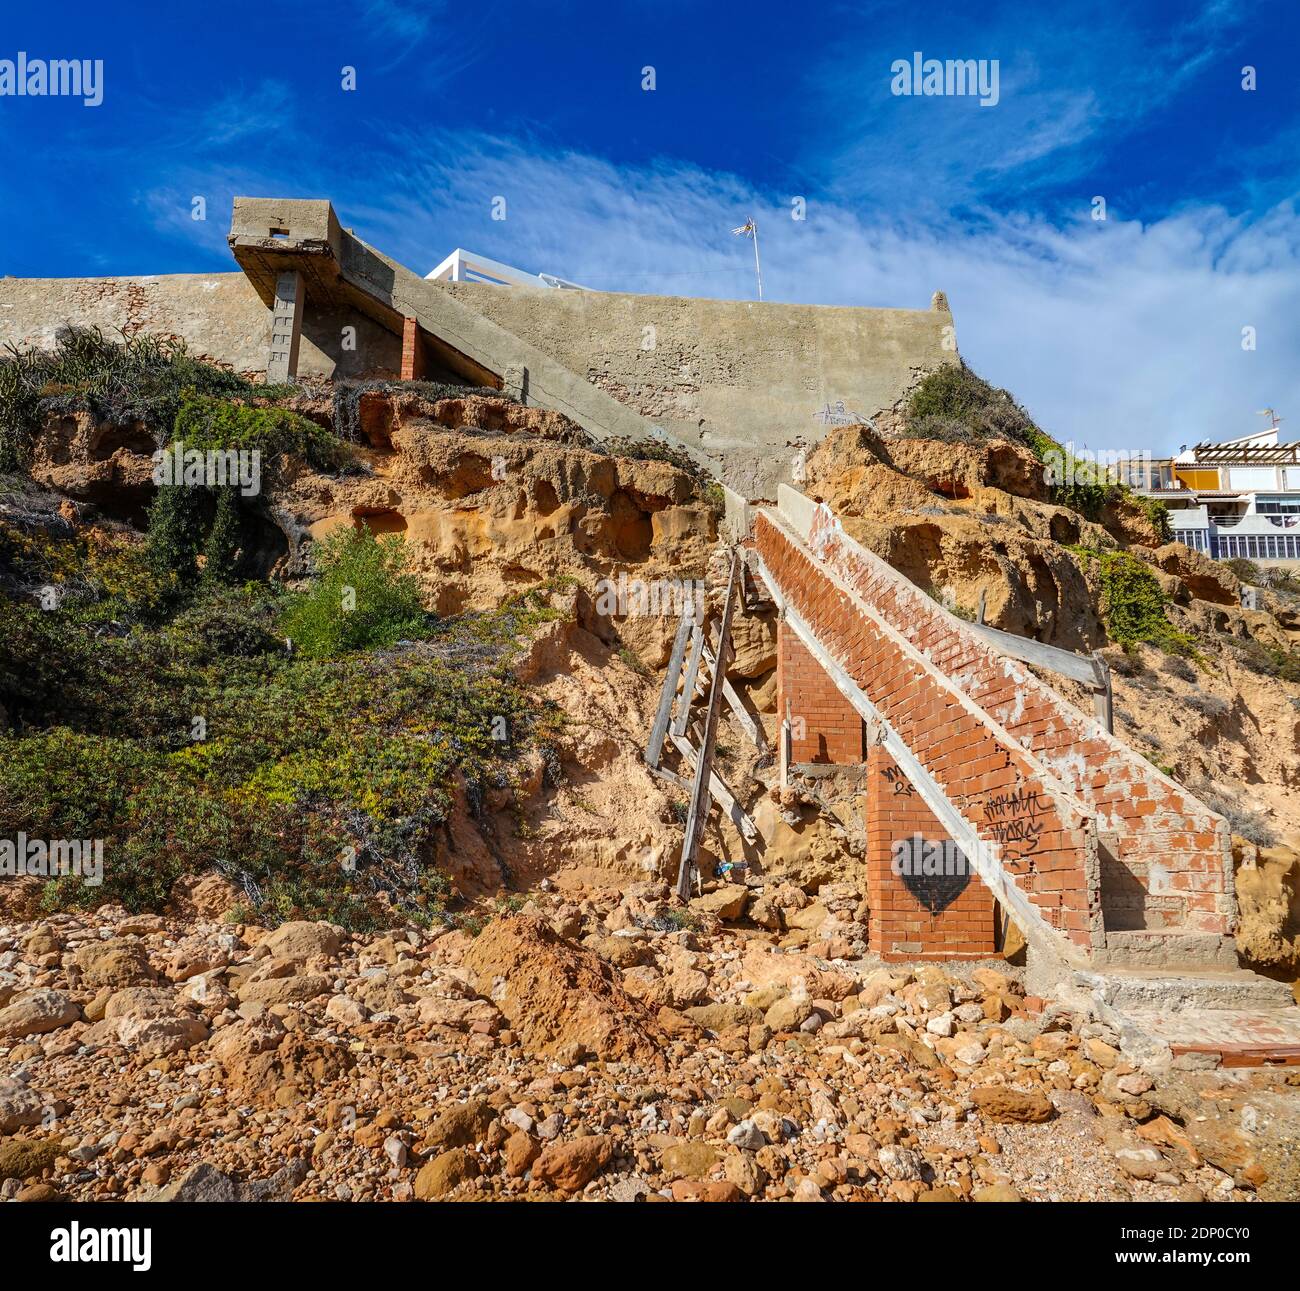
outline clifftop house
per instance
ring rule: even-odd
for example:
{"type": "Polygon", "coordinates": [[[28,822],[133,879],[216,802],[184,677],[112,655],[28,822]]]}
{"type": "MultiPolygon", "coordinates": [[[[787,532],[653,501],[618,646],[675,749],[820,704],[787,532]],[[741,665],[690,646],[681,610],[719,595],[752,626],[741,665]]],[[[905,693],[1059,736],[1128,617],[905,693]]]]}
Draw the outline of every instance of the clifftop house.
{"type": "Polygon", "coordinates": [[[1227,441],[1199,443],[1171,458],[1151,459],[1139,479],[1131,480],[1139,492],[1164,502],[1169,509],[1174,538],[1217,559],[1244,557],[1268,566],[1300,562],[1300,442],[1280,443],[1276,424],[1266,430],[1227,441]]]}

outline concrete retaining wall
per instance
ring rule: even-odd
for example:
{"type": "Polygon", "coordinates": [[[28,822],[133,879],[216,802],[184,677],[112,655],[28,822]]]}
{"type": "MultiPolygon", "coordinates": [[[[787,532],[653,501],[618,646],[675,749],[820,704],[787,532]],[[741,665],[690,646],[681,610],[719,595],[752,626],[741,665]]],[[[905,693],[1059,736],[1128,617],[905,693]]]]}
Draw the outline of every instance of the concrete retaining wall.
{"type": "Polygon", "coordinates": [[[772,499],[779,480],[789,480],[799,446],[819,441],[832,426],[865,419],[894,404],[922,373],[958,360],[953,319],[941,295],[930,310],[858,309],[426,281],[344,229],[327,200],[236,198],[229,241],[243,273],[92,279],[0,279],[0,344],[50,344],[59,325],[73,323],[133,334],[142,330],[184,337],[193,353],[251,375],[266,372],[273,276],[279,269],[300,272],[306,289],[298,374],[398,376],[403,370],[403,318],[415,319],[421,334],[407,337],[407,371],[414,370],[423,338],[428,375],[499,385],[518,371],[528,400],[572,416],[599,438],[643,438],[649,433],[677,442],[744,497],[772,499]]]}
{"type": "MultiPolygon", "coordinates": [[[[145,332],[183,338],[193,354],[251,376],[265,374],[271,314],[243,273],[235,273],[80,279],[36,279],[0,278],[0,346],[10,342],[19,348],[52,346],[57,328],[69,323],[100,327],[107,336],[145,332]]],[[[299,374],[346,377],[364,375],[397,376],[401,361],[401,338],[354,311],[321,310],[313,307],[306,311],[299,354],[299,374]],[[355,328],[355,349],[345,330],[348,325],[355,328]]]]}
{"type": "Polygon", "coordinates": [[[592,382],[682,440],[715,455],[749,456],[749,474],[729,473],[728,482],[751,497],[773,497],[773,480],[787,479],[796,441],[817,442],[829,430],[826,411],[858,421],[894,404],[920,373],[957,360],[953,317],[946,307],[928,310],[842,308],[613,293],[502,287],[478,283],[445,283],[438,286],[592,382]]]}

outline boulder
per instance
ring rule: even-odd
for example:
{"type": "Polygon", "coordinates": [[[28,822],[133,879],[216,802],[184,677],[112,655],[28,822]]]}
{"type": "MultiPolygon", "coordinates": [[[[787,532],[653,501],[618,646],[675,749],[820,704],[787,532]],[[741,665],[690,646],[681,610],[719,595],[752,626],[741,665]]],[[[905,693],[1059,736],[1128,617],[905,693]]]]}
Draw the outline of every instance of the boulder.
{"type": "Polygon", "coordinates": [[[533,1178],[565,1192],[575,1192],[582,1188],[609,1163],[613,1155],[612,1140],[606,1135],[592,1135],[565,1142],[552,1144],[544,1149],[533,1164],[533,1178]]]}
{"type": "Polygon", "coordinates": [[[52,1166],[62,1151],[61,1141],[55,1137],[38,1140],[12,1139],[0,1145],[0,1181],[12,1179],[24,1180],[39,1175],[52,1166]]]}
{"type": "Polygon", "coordinates": [[[456,1147],[443,1152],[424,1164],[418,1173],[414,1185],[414,1194],[417,1199],[425,1201],[439,1199],[478,1175],[478,1166],[472,1153],[464,1147],[456,1147]]]}
{"type": "Polygon", "coordinates": [[[672,1144],[663,1150],[661,1164],[664,1173],[675,1178],[701,1178],[710,1174],[720,1159],[717,1149],[705,1142],[691,1140],[672,1144]]]}
{"type": "Polygon", "coordinates": [[[422,1024],[432,1026],[443,1026],[465,1031],[474,1029],[491,1034],[499,1029],[502,1019],[499,1010],[487,1000],[473,999],[426,997],[417,1003],[417,1017],[422,1024]]]}
{"type": "Polygon", "coordinates": [[[749,889],[743,885],[727,883],[690,901],[691,910],[722,920],[731,920],[740,918],[744,913],[749,900],[749,889]]]}
{"type": "Polygon", "coordinates": [[[1013,1187],[1007,1184],[994,1184],[981,1188],[975,1189],[972,1195],[973,1201],[981,1203],[1000,1202],[1020,1202],[1024,1200],[1020,1193],[1013,1187]]]}
{"type": "Polygon", "coordinates": [[[1056,1114],[1054,1106],[1045,1095],[1037,1091],[1024,1091],[1005,1086],[991,1085],[979,1087],[972,1091],[972,1097],[978,1111],[987,1120],[1005,1123],[1041,1123],[1052,1119],[1056,1114]]]}
{"type": "Polygon", "coordinates": [[[161,1018],[122,1018],[118,1025],[119,1043],[143,1057],[157,1058],[166,1056],[189,1048],[208,1039],[210,1031],[202,1021],[192,1016],[176,1016],[161,1018]]]}
{"type": "Polygon", "coordinates": [[[524,915],[495,918],[470,945],[462,960],[480,993],[491,997],[526,1051],[537,1057],[570,1057],[576,1049],[607,1061],[626,1061],[655,1066],[662,1064],[662,1029],[647,1007],[630,996],[618,980],[614,969],[592,952],[563,941],[540,920],[524,915]]]}
{"type": "Polygon", "coordinates": [[[35,989],[15,997],[0,1012],[0,1038],[20,1038],[52,1031],[76,1021],[80,1015],[80,1009],[66,993],[52,989],[35,989]]]}
{"type": "Polygon", "coordinates": [[[788,996],[774,1002],[765,1014],[764,1023],[775,1033],[796,1031],[814,1013],[810,1000],[788,996]]]}
{"type": "Polygon", "coordinates": [[[763,1016],[759,1010],[744,1005],[713,1003],[685,1009],[685,1016],[702,1028],[716,1033],[720,1033],[740,1027],[748,1028],[754,1024],[762,1021],[763,1016]]]}
{"type": "Polygon", "coordinates": [[[316,957],[331,959],[338,955],[342,943],[337,930],[327,923],[307,921],[292,921],[281,925],[269,934],[261,944],[269,950],[273,958],[291,960],[301,962],[316,957]]]}
{"type": "Polygon", "coordinates": [[[102,1018],[109,1021],[121,1020],[140,1021],[148,1019],[175,1017],[178,1011],[179,1001],[175,992],[167,988],[141,987],[127,987],[111,994],[103,1007],[102,1018]]]}
{"type": "Polygon", "coordinates": [[[142,942],[125,938],[116,938],[108,940],[92,942],[79,947],[75,955],[75,961],[82,973],[84,986],[96,989],[104,987],[123,987],[153,983],[157,978],[142,942]]]}
{"type": "Polygon", "coordinates": [[[518,1178],[526,1173],[538,1156],[541,1147],[536,1140],[522,1130],[518,1130],[509,1137],[503,1146],[503,1162],[506,1175],[511,1178],[518,1178]]]}
{"type": "Polygon", "coordinates": [[[43,1116],[43,1102],[37,1093],[18,1081],[0,1078],[0,1135],[10,1134],[20,1128],[39,1124],[43,1116]]]}
{"type": "Polygon", "coordinates": [[[304,1002],[331,992],[333,988],[333,979],[323,975],[303,974],[289,977],[270,978],[247,982],[240,987],[237,993],[240,1002],[259,1002],[267,1006],[304,1002]]]}
{"type": "Polygon", "coordinates": [[[483,1139],[497,1113],[485,1099],[474,1099],[465,1103],[453,1105],[443,1110],[427,1129],[424,1142],[431,1148],[442,1149],[469,1146],[483,1139]]]}

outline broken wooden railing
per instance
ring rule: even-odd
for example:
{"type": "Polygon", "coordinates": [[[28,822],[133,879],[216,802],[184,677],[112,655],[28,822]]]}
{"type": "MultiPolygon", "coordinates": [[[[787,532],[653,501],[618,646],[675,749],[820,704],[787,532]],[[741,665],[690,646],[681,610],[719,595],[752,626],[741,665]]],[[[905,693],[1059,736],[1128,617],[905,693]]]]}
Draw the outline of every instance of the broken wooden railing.
{"type": "Polygon", "coordinates": [[[738,555],[733,552],[724,607],[712,642],[707,638],[708,609],[698,608],[694,598],[688,598],[679,622],[657,711],[645,752],[645,761],[654,773],[691,794],[676,890],[687,899],[693,883],[699,884],[697,857],[711,801],[716,801],[748,844],[758,841],[757,828],[712,766],[718,724],[724,703],[761,752],[767,745],[762,726],[744,706],[726,674],[734,655],[730,625],[742,590],[745,568],[738,555]],[[671,745],[681,758],[681,772],[675,772],[662,765],[666,745],[671,745]],[[692,713],[697,697],[706,699],[702,717],[692,713]]]}

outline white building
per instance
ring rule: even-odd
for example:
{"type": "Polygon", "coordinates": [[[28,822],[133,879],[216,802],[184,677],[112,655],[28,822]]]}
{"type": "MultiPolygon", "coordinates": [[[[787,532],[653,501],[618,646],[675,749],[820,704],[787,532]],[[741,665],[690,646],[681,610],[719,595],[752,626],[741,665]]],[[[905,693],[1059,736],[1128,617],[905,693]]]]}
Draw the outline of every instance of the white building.
{"type": "Polygon", "coordinates": [[[1137,491],[1166,503],[1176,539],[1221,560],[1241,556],[1265,565],[1300,563],[1300,442],[1279,444],[1277,425],[1262,432],[1219,443],[1199,443],[1171,458],[1150,461],[1145,479],[1133,482],[1137,491]]]}

